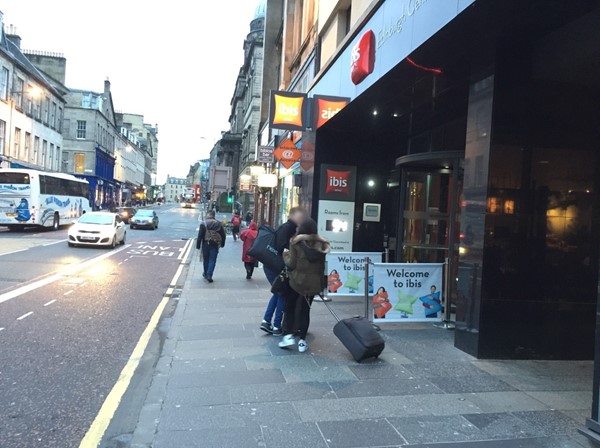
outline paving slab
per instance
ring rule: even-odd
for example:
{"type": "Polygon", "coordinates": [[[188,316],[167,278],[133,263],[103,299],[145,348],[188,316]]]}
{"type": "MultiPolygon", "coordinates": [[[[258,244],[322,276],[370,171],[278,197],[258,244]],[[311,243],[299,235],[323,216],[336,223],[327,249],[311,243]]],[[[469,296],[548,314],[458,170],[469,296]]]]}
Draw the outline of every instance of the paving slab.
{"type": "Polygon", "coordinates": [[[315,423],[302,423],[280,424],[278,421],[262,427],[265,441],[268,448],[275,448],[279,447],[286,448],[329,448],[323,437],[318,427],[315,423]]]}
{"type": "Polygon", "coordinates": [[[406,441],[386,419],[367,419],[363,420],[325,421],[317,423],[327,443],[330,448],[356,448],[368,446],[396,446],[405,445],[406,441]]]}

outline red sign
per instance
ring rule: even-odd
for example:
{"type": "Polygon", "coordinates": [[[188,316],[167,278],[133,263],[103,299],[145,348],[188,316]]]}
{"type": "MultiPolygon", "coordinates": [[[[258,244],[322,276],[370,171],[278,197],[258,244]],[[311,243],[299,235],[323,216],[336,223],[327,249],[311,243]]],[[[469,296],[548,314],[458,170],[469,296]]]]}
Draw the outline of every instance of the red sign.
{"type": "Polygon", "coordinates": [[[325,193],[331,193],[350,194],[350,181],[351,171],[339,171],[328,169],[326,171],[326,184],[325,193]]]}
{"type": "Polygon", "coordinates": [[[291,168],[294,164],[300,160],[302,156],[302,153],[290,139],[286,139],[275,149],[274,154],[275,158],[287,169],[291,168]]]}
{"type": "Polygon", "coordinates": [[[315,121],[315,127],[318,129],[343,109],[350,102],[350,98],[328,97],[314,95],[315,121]]]}
{"type": "Polygon", "coordinates": [[[302,144],[302,155],[300,163],[301,167],[304,171],[308,171],[314,167],[315,149],[314,143],[313,143],[308,140],[304,140],[302,144]]]}
{"type": "Polygon", "coordinates": [[[356,85],[360,84],[365,78],[373,72],[375,64],[375,51],[376,47],[374,31],[369,30],[363,34],[359,40],[352,49],[351,56],[351,80],[356,85]]]}

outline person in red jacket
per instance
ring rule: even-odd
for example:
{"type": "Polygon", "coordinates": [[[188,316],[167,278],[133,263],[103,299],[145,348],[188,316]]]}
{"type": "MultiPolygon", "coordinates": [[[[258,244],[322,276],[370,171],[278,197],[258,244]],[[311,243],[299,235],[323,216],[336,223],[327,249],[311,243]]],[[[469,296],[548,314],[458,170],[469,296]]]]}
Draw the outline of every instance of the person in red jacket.
{"type": "Polygon", "coordinates": [[[238,211],[236,210],[233,215],[231,219],[232,229],[233,240],[235,241],[239,238],[240,234],[240,228],[242,221],[241,216],[240,216],[238,211]]]}
{"type": "Polygon", "coordinates": [[[254,269],[256,265],[256,260],[252,257],[247,254],[258,234],[258,228],[256,223],[253,221],[249,224],[249,228],[241,232],[239,238],[243,241],[242,256],[242,260],[244,263],[247,274],[246,279],[250,280],[252,277],[254,269]]]}

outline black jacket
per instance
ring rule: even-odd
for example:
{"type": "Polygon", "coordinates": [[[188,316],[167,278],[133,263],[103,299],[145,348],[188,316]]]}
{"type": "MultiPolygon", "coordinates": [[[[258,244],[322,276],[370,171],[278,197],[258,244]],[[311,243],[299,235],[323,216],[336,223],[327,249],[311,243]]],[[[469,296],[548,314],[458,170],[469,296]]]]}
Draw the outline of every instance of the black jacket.
{"type": "Polygon", "coordinates": [[[278,251],[281,255],[284,249],[289,249],[290,239],[296,234],[297,228],[297,224],[290,220],[283,224],[276,230],[275,237],[275,247],[278,251]]]}
{"type": "Polygon", "coordinates": [[[224,228],[222,224],[218,221],[214,219],[209,218],[200,224],[198,236],[196,244],[196,248],[200,249],[205,240],[205,237],[207,229],[217,231],[221,236],[222,240],[221,247],[224,247],[226,238],[226,233],[224,228]]]}

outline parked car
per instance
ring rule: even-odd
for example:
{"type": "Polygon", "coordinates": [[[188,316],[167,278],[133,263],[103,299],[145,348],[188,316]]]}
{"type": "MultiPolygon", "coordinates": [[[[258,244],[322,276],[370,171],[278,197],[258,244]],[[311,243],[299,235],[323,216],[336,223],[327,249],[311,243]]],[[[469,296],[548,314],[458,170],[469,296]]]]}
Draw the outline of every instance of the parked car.
{"type": "Polygon", "coordinates": [[[124,222],[118,214],[107,212],[88,212],[80,217],[77,222],[70,227],[68,233],[68,245],[71,247],[82,245],[97,246],[106,246],[114,248],[118,244],[125,245],[126,237],[126,230],[124,222]]]}
{"type": "Polygon", "coordinates": [[[138,210],[136,214],[130,219],[130,229],[141,228],[149,228],[153,230],[158,229],[159,220],[158,216],[154,210],[138,210]]]}
{"type": "Polygon", "coordinates": [[[135,215],[136,211],[136,209],[132,207],[120,207],[116,209],[116,211],[122,219],[124,223],[128,224],[131,217],[135,215]]]}

